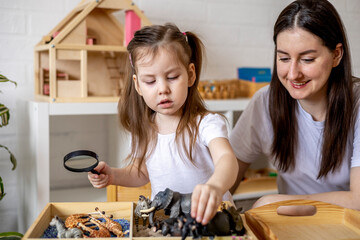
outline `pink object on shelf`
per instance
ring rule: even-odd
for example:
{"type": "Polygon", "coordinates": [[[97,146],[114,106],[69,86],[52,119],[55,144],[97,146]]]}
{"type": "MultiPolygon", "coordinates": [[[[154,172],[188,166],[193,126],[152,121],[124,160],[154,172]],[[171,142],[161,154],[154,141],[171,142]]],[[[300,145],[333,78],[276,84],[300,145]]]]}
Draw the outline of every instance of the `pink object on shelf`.
{"type": "Polygon", "coordinates": [[[50,91],[50,88],[48,83],[45,83],[43,86],[43,94],[45,95],[49,95],[50,91]]]}
{"type": "Polygon", "coordinates": [[[59,31],[55,31],[52,36],[53,36],[54,39],[60,32],[59,31]]]}
{"type": "Polygon", "coordinates": [[[133,37],[135,32],[141,28],[141,20],[136,13],[132,10],[128,10],[125,14],[125,46],[126,44],[126,47],[133,37]]]}
{"type": "Polygon", "coordinates": [[[96,39],[94,38],[87,38],[87,45],[95,45],[96,39]]]}

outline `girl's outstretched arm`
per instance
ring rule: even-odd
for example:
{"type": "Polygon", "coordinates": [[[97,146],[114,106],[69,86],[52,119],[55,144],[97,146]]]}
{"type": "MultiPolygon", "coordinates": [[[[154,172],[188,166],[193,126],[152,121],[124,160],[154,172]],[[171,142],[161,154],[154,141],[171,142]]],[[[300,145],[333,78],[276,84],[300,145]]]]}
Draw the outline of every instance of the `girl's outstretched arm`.
{"type": "Polygon", "coordinates": [[[207,182],[206,184],[200,184],[195,187],[192,195],[191,210],[192,217],[196,218],[197,222],[200,222],[204,225],[208,223],[211,218],[215,215],[218,207],[221,203],[223,195],[229,190],[236,180],[238,172],[238,163],[230,144],[226,138],[215,138],[209,142],[209,149],[214,163],[215,169],[213,174],[207,182]]]}
{"type": "Polygon", "coordinates": [[[128,187],[137,187],[142,186],[149,182],[148,174],[147,172],[146,165],[142,164],[140,171],[140,175],[139,176],[137,164],[131,165],[124,168],[114,168],[110,167],[106,162],[100,161],[98,165],[95,169],[97,171],[101,174],[99,175],[88,172],[88,178],[92,185],[96,188],[103,188],[109,185],[118,185],[128,187]]]}

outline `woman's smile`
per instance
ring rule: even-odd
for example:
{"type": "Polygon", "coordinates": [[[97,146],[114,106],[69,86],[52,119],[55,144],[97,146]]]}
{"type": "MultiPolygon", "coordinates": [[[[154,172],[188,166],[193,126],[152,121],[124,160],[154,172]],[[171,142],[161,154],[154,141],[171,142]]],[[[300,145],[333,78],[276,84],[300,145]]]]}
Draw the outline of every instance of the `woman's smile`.
{"type": "Polygon", "coordinates": [[[305,88],[311,80],[309,80],[304,82],[292,81],[290,82],[294,88],[298,89],[305,88]]]}

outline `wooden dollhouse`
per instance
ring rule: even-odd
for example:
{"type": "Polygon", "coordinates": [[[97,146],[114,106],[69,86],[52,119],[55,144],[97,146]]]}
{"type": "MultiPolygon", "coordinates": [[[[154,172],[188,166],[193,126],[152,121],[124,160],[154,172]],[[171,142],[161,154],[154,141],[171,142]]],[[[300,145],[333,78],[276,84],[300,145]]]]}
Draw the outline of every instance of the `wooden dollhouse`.
{"type": "Polygon", "coordinates": [[[146,18],[142,11],[130,0],[82,0],[76,7],[35,46],[35,58],[34,62],[35,74],[35,96],[36,100],[52,102],[110,102],[117,101],[121,93],[123,86],[125,70],[128,64],[128,56],[126,50],[126,45],[131,39],[135,31],[144,26],[151,25],[150,21],[146,18]]]}

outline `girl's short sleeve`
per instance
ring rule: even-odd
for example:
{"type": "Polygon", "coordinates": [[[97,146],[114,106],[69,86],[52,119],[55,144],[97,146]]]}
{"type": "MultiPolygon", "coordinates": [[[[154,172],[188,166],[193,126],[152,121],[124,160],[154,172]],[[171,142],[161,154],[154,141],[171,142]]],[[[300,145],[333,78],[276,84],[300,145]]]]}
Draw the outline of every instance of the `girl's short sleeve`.
{"type": "Polygon", "coordinates": [[[224,138],[228,139],[228,132],[227,123],[226,119],[222,116],[218,114],[214,114],[210,113],[205,116],[204,117],[201,121],[199,127],[199,132],[200,142],[205,145],[206,145],[207,147],[211,140],[215,139],[216,138],[224,138]]]}

